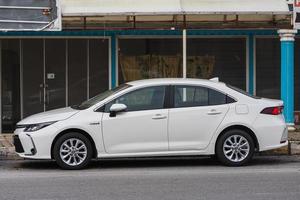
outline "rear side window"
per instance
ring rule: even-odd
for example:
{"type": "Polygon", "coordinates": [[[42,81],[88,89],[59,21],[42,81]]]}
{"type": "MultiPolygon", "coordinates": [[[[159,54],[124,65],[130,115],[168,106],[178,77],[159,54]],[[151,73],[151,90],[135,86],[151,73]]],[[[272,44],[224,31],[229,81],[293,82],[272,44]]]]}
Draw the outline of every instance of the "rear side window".
{"type": "Polygon", "coordinates": [[[201,87],[183,86],[175,86],[174,102],[174,106],[178,108],[179,107],[187,107],[204,106],[208,105],[208,88],[201,87]]]}
{"type": "Polygon", "coordinates": [[[226,95],[217,91],[210,89],[209,90],[209,105],[215,105],[226,104],[226,95]]]}
{"type": "Polygon", "coordinates": [[[209,88],[198,86],[175,86],[174,97],[174,108],[187,107],[205,106],[214,105],[219,105],[236,102],[235,101],[235,100],[225,94],[209,88]]]}

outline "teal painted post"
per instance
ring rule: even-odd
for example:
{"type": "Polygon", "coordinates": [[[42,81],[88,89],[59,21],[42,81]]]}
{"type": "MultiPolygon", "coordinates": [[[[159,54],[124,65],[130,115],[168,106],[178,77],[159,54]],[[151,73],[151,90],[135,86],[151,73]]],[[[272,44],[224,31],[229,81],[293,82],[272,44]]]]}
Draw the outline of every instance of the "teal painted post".
{"type": "Polygon", "coordinates": [[[249,66],[248,73],[248,91],[250,94],[254,94],[254,38],[252,34],[248,36],[248,68],[249,66]]]}
{"type": "Polygon", "coordinates": [[[116,36],[117,35],[113,34],[111,36],[111,75],[110,73],[111,77],[111,88],[115,88],[117,86],[116,79],[117,68],[116,63],[116,55],[117,57],[116,52],[117,54],[116,47],[116,36]]]}
{"type": "Polygon", "coordinates": [[[292,125],[294,125],[294,37],[297,32],[296,30],[279,30],[278,33],[280,34],[281,46],[281,98],[284,102],[284,113],[285,119],[287,124],[292,125]]]}

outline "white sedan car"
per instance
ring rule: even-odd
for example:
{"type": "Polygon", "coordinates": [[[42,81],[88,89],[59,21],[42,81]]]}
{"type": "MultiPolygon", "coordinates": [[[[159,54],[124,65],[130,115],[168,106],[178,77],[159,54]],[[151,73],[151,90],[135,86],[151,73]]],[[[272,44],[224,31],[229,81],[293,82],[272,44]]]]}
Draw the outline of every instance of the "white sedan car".
{"type": "Polygon", "coordinates": [[[37,114],[24,119],[17,124],[14,134],[14,141],[17,153],[22,157],[32,159],[55,159],[58,165],[65,169],[79,169],[87,166],[91,159],[98,158],[133,157],[191,155],[215,155],[224,165],[239,166],[247,163],[256,151],[263,151],[278,148],[288,144],[286,123],[282,114],[283,104],[282,100],[274,100],[255,97],[231,86],[215,80],[187,79],[150,79],[131,82],[100,94],[78,105],[37,114]]]}

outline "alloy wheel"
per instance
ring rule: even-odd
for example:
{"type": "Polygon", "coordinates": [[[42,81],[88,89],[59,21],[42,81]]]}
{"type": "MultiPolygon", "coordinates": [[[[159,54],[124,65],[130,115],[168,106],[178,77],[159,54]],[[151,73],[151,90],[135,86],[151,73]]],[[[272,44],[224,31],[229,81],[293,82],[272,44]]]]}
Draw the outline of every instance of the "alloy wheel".
{"type": "Polygon", "coordinates": [[[86,159],[87,155],[87,148],[84,142],[81,140],[77,138],[70,138],[63,142],[60,147],[60,154],[59,154],[62,161],[66,164],[70,166],[76,166],[81,164],[86,159]]]}
{"type": "Polygon", "coordinates": [[[234,162],[240,162],[244,160],[248,155],[250,151],[250,146],[248,140],[244,137],[240,135],[232,135],[226,139],[223,145],[223,152],[226,158],[231,161],[234,162]]]}

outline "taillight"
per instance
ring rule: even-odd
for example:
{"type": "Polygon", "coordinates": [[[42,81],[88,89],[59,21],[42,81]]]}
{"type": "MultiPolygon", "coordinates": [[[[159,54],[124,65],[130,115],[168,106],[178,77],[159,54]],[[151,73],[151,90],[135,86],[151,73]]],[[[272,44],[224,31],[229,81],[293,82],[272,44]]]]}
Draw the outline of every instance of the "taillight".
{"type": "Polygon", "coordinates": [[[262,110],[261,113],[264,114],[274,115],[278,115],[282,114],[283,110],[283,106],[279,106],[275,107],[268,107],[262,110]]]}

